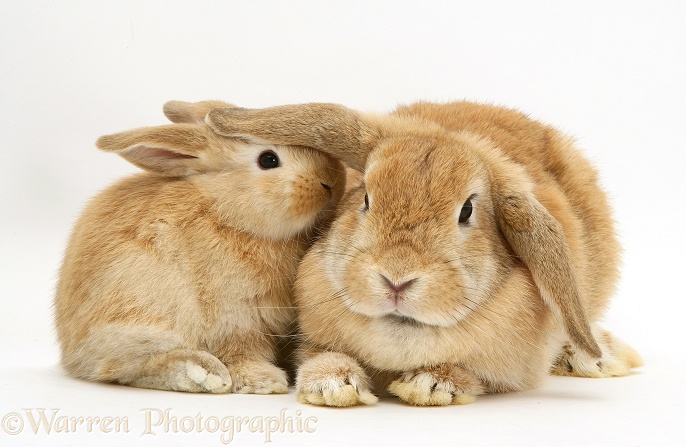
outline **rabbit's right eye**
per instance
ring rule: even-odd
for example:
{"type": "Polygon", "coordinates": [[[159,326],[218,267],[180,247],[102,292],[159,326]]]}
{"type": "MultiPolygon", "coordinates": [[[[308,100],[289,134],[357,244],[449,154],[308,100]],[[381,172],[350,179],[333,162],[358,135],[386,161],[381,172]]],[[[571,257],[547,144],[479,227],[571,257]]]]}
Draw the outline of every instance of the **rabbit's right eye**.
{"type": "Polygon", "coordinates": [[[280,166],[280,162],[278,156],[272,151],[265,151],[259,155],[258,159],[258,163],[261,169],[265,169],[264,170],[276,168],[280,166]]]}
{"type": "Polygon", "coordinates": [[[467,223],[472,214],[473,208],[471,198],[468,198],[461,209],[459,216],[459,223],[467,223]]]}

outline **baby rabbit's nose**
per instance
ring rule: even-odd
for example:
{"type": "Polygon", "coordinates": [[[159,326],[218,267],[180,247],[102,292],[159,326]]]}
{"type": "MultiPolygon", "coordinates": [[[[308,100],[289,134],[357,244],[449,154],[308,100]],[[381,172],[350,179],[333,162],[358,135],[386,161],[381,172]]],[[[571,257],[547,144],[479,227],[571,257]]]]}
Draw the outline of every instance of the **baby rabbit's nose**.
{"type": "Polygon", "coordinates": [[[321,185],[325,190],[329,199],[330,201],[333,195],[332,188],[328,184],[321,182],[320,183],[321,185]]]}

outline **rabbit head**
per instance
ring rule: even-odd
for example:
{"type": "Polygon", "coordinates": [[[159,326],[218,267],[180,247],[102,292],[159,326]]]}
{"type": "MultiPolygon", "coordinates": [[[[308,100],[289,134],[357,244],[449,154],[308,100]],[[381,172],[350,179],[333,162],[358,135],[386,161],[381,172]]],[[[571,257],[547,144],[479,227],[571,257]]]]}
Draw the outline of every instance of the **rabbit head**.
{"type": "Polygon", "coordinates": [[[175,124],[137,129],[104,136],[97,140],[97,148],[116,153],[135,165],[158,176],[190,180],[213,204],[213,211],[218,215],[220,222],[256,235],[273,239],[286,239],[311,228],[322,219],[328,219],[345,188],[344,167],[329,155],[307,148],[249,142],[240,138],[219,136],[201,121],[209,108],[226,103],[214,101],[193,104],[174,101],[165,105],[165,113],[175,124]]]}

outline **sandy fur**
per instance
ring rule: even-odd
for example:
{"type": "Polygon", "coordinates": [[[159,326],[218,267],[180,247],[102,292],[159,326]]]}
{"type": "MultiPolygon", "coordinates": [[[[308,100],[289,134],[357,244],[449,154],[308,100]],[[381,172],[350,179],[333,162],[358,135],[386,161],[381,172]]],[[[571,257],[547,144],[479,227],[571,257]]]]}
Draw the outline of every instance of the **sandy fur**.
{"type": "Polygon", "coordinates": [[[343,166],[331,158],[306,148],[262,147],[215,135],[201,121],[208,109],[218,102],[196,103],[170,103],[164,110],[171,118],[184,123],[130,131],[101,138],[97,143],[101,148],[118,153],[151,171],[126,178],[106,189],[91,201],[74,227],[60,272],[55,301],[55,317],[64,368],[74,376],[90,380],[114,382],[148,388],[194,392],[286,393],[288,380],[284,371],[275,365],[278,359],[277,343],[291,332],[295,315],[292,300],[292,286],[299,261],[317,233],[324,230],[345,187],[343,166]],[[264,172],[254,164],[259,152],[266,149],[278,151],[284,166],[264,172]],[[321,186],[328,183],[331,193],[321,186]]]}
{"type": "Polygon", "coordinates": [[[550,371],[593,377],[623,375],[640,364],[639,356],[596,326],[616,286],[620,253],[609,204],[593,169],[567,136],[514,110],[467,102],[443,104],[421,103],[401,107],[391,115],[363,114],[335,104],[306,104],[255,110],[215,109],[206,120],[221,135],[241,135],[261,141],[314,147],[335,156],[364,173],[361,185],[348,191],[330,231],[303,259],[295,285],[303,342],[300,353],[303,364],[296,383],[301,400],[320,405],[371,403],[360,396],[386,390],[413,405],[439,405],[469,403],[480,393],[524,390],[539,386],[550,371]],[[459,224],[456,218],[469,200],[474,214],[467,223],[459,224]],[[347,371],[356,371],[354,386],[347,371]]]}

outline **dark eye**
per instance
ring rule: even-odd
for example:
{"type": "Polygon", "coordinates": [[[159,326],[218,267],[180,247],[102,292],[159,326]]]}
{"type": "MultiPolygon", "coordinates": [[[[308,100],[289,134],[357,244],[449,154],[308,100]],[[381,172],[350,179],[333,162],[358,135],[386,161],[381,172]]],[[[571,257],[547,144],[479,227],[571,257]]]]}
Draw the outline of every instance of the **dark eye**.
{"type": "Polygon", "coordinates": [[[468,222],[469,218],[471,217],[473,208],[472,207],[472,203],[470,199],[467,199],[462,208],[459,215],[459,220],[458,218],[459,223],[464,223],[468,222]]]}
{"type": "Polygon", "coordinates": [[[369,199],[367,194],[365,194],[364,199],[364,211],[368,211],[369,209],[369,199]]]}
{"type": "Polygon", "coordinates": [[[280,166],[279,159],[275,153],[271,151],[265,151],[259,155],[258,159],[258,163],[261,168],[266,170],[276,168],[280,166]]]}

